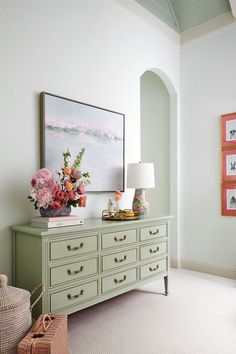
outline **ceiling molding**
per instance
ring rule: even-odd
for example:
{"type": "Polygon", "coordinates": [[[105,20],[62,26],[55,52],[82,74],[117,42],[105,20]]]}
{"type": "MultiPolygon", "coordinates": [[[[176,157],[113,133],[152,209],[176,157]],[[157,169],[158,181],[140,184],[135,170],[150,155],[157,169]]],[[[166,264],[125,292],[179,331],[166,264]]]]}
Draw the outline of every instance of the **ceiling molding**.
{"type": "Polygon", "coordinates": [[[185,44],[197,38],[210,33],[211,32],[215,31],[223,27],[236,23],[236,19],[233,17],[231,12],[229,12],[212,20],[208,21],[197,27],[191,29],[182,33],[180,37],[181,39],[181,45],[185,44]]]}

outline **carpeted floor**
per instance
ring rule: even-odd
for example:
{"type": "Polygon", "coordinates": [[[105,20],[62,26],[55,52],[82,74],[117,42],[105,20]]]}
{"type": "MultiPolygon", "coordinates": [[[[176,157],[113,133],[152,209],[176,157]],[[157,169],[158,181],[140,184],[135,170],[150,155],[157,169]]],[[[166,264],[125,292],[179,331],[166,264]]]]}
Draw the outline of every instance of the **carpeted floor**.
{"type": "Polygon", "coordinates": [[[68,317],[70,354],[236,354],[236,281],[223,278],[185,270],[171,270],[169,287],[170,293],[167,297],[163,295],[163,280],[159,279],[143,287],[73,314],[68,317]]]}

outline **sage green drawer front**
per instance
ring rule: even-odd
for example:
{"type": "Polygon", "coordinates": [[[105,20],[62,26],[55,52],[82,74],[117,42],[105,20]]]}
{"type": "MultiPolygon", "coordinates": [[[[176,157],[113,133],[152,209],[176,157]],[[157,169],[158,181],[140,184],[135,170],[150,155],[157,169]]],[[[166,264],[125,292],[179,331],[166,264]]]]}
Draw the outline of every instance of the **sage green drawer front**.
{"type": "Polygon", "coordinates": [[[126,231],[110,233],[102,234],[102,249],[107,249],[113,247],[121,246],[134,243],[137,241],[137,234],[136,230],[126,230],[126,231]]]}
{"type": "Polygon", "coordinates": [[[104,271],[116,268],[117,267],[123,266],[126,265],[133,263],[137,261],[137,251],[136,249],[132,249],[127,251],[115,253],[110,255],[103,256],[102,259],[102,270],[104,271]]]}
{"type": "Polygon", "coordinates": [[[109,291],[114,290],[118,288],[134,282],[137,280],[137,269],[135,268],[122,272],[118,273],[114,275],[106,277],[102,279],[102,292],[104,293],[109,291]]]}
{"type": "Polygon", "coordinates": [[[141,248],[140,256],[141,260],[144,260],[158,255],[165,254],[167,251],[167,243],[165,242],[160,242],[162,243],[157,243],[146,246],[141,248]]]}
{"type": "Polygon", "coordinates": [[[94,297],[99,294],[98,293],[98,288],[97,281],[92,282],[88,283],[82,285],[65,290],[51,295],[50,300],[50,311],[52,312],[69,306],[74,305],[94,297]]]}
{"type": "Polygon", "coordinates": [[[149,227],[141,228],[141,241],[152,239],[157,237],[161,237],[166,235],[166,225],[156,225],[158,226],[153,226],[149,227]]]}
{"type": "Polygon", "coordinates": [[[50,245],[50,260],[54,260],[62,258],[69,257],[77,255],[95,251],[98,249],[98,243],[97,236],[87,236],[89,237],[70,239],[63,241],[52,242],[50,245]]]}
{"type": "Polygon", "coordinates": [[[164,271],[167,270],[167,261],[166,259],[162,259],[155,262],[153,262],[143,266],[141,266],[141,274],[140,272],[141,279],[151,276],[164,271]]]}
{"type": "Polygon", "coordinates": [[[98,259],[96,258],[92,258],[94,259],[86,260],[61,266],[51,268],[50,271],[50,282],[51,286],[72,280],[79,279],[83,277],[98,273],[98,259]]]}

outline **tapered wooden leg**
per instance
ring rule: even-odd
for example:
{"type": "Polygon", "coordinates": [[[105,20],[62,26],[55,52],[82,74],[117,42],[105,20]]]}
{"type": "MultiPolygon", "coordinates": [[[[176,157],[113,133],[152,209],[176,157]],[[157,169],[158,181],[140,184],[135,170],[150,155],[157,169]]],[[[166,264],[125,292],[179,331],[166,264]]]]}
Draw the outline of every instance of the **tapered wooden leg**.
{"type": "Polygon", "coordinates": [[[165,294],[167,297],[168,293],[168,276],[164,276],[164,282],[165,294]]]}

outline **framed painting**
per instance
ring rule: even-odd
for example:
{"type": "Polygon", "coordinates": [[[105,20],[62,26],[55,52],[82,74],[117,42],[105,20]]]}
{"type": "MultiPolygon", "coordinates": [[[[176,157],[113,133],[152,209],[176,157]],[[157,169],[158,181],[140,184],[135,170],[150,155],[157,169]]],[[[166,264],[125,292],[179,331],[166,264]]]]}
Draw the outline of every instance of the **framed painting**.
{"type": "Polygon", "coordinates": [[[91,178],[91,183],[85,190],[89,192],[112,192],[117,190],[124,191],[124,157],[125,115],[117,112],[95,106],[59,96],[45,92],[40,92],[40,120],[41,124],[40,131],[40,144],[41,148],[40,155],[41,167],[45,167],[54,172],[59,170],[63,163],[63,152],[69,149],[73,160],[81,148],[85,148],[85,155],[83,159],[83,170],[89,171],[91,178]]]}
{"type": "Polygon", "coordinates": [[[236,148],[232,150],[223,150],[222,153],[222,181],[224,182],[228,182],[235,181],[236,183],[236,148]]]}
{"type": "Polygon", "coordinates": [[[228,148],[234,146],[236,146],[236,112],[227,114],[221,116],[221,125],[222,143],[222,148],[228,148]]]}
{"type": "Polygon", "coordinates": [[[222,215],[231,216],[236,216],[236,183],[234,184],[222,184],[221,187],[221,203],[222,215]]]}

